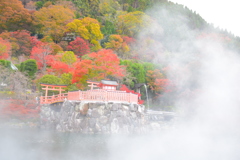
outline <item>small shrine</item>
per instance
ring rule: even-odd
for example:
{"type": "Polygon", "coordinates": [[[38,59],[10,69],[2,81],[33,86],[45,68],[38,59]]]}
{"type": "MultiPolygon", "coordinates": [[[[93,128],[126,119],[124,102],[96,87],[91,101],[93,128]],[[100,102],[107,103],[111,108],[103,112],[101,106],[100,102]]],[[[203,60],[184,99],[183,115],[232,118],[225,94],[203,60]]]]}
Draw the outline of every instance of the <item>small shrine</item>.
{"type": "Polygon", "coordinates": [[[63,93],[63,92],[67,86],[68,85],[59,85],[45,84],[41,84],[43,90],[45,90],[45,95],[40,97],[40,104],[52,104],[67,101],[75,101],[75,102],[79,101],[83,101],[104,102],[122,102],[138,104],[139,102],[139,96],[138,94],[128,93],[126,91],[122,91],[118,90],[117,89],[119,85],[117,81],[105,80],[101,80],[100,82],[92,81],[87,81],[88,85],[91,88],[87,90],[68,91],[67,93],[63,93]],[[48,91],[57,91],[60,93],[56,95],[48,95],[48,91]]]}
{"type": "Polygon", "coordinates": [[[98,88],[108,91],[116,91],[117,89],[118,83],[116,81],[104,80],[99,81],[101,82],[91,81],[87,81],[87,83],[89,83],[90,90],[93,90],[95,88],[100,89],[98,88]]]}

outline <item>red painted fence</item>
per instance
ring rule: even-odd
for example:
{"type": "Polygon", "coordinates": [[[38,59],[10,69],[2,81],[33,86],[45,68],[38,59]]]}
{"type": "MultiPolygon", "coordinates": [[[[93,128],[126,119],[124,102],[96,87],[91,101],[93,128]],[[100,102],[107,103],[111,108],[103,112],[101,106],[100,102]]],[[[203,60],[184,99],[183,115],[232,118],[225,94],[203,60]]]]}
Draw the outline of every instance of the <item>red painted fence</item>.
{"type": "Polygon", "coordinates": [[[62,94],[51,96],[41,96],[40,99],[40,104],[49,104],[57,102],[61,102],[65,100],[64,99],[68,100],[77,101],[90,101],[109,102],[123,102],[134,103],[138,103],[138,96],[137,94],[127,93],[124,91],[108,91],[99,89],[97,90],[79,91],[70,92],[62,94]]]}
{"type": "Polygon", "coordinates": [[[40,99],[40,104],[49,104],[57,102],[61,102],[68,98],[68,93],[62,93],[64,94],[60,94],[51,96],[41,96],[40,99]]]}

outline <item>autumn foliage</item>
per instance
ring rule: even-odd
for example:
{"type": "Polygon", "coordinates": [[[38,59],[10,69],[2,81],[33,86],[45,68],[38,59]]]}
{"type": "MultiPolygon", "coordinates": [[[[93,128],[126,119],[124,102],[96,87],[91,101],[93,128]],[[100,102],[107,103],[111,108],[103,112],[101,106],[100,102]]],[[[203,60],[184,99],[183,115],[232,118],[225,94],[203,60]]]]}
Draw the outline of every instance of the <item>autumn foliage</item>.
{"type": "Polygon", "coordinates": [[[80,57],[88,53],[90,53],[90,46],[89,48],[90,44],[87,41],[79,37],[77,37],[74,41],[70,42],[68,46],[67,47],[68,50],[73,51],[76,55],[80,57]]]}
{"type": "Polygon", "coordinates": [[[52,39],[56,42],[56,41],[60,41],[62,38],[66,29],[66,25],[68,21],[73,19],[74,15],[73,11],[68,8],[63,7],[65,6],[59,5],[50,5],[52,6],[42,8],[38,11],[34,12],[33,17],[34,17],[34,21],[37,25],[41,26],[39,30],[39,32],[40,32],[46,36],[51,36],[52,39]]]}
{"type": "Polygon", "coordinates": [[[172,92],[174,90],[174,86],[173,82],[165,77],[160,71],[161,70],[156,69],[154,70],[149,70],[147,73],[147,83],[151,90],[154,91],[155,94],[158,95],[163,94],[161,93],[172,92]]]}
{"type": "Polygon", "coordinates": [[[50,45],[46,43],[43,43],[39,42],[38,45],[34,46],[32,49],[30,58],[35,59],[37,61],[38,69],[42,69],[44,71],[46,70],[47,62],[47,60],[46,59],[49,54],[52,53],[52,49],[50,45]]]}
{"type": "Polygon", "coordinates": [[[37,106],[35,101],[28,101],[28,102],[24,100],[16,99],[10,99],[6,100],[1,100],[0,103],[1,109],[0,107],[0,112],[1,118],[12,118],[24,120],[29,119],[33,119],[38,118],[40,110],[39,109],[37,106]]]}
{"type": "Polygon", "coordinates": [[[31,44],[32,38],[29,31],[25,30],[17,30],[19,31],[9,32],[4,32],[0,34],[0,36],[1,38],[10,42],[12,47],[12,56],[19,56],[24,55],[29,56],[31,52],[31,50],[33,46],[32,42],[31,44]]]}
{"type": "Polygon", "coordinates": [[[11,51],[11,45],[8,41],[4,40],[1,38],[0,39],[0,59],[7,59],[8,58],[11,51]]]}
{"type": "Polygon", "coordinates": [[[102,50],[88,54],[84,59],[75,64],[75,69],[73,75],[73,83],[79,83],[79,87],[84,87],[80,84],[86,84],[86,80],[94,80],[98,81],[102,79],[108,79],[108,77],[113,77],[121,79],[124,75],[124,69],[120,65],[120,61],[116,54],[114,54],[112,50],[102,49],[102,50]]]}
{"type": "Polygon", "coordinates": [[[96,51],[100,49],[101,49],[101,47],[99,41],[100,40],[103,38],[103,34],[101,32],[100,28],[100,24],[98,21],[98,20],[88,17],[85,17],[85,18],[78,20],[80,19],[75,19],[71,22],[67,24],[67,31],[75,33],[77,33],[77,35],[88,41],[91,45],[91,49],[92,51],[96,51]]]}
{"type": "MultiPolygon", "coordinates": [[[[196,72],[198,64],[194,62],[186,61],[186,66],[182,67],[176,67],[173,72],[167,71],[168,63],[177,57],[181,59],[189,56],[198,61],[202,54],[198,45],[192,45],[192,39],[221,43],[221,45],[235,52],[240,52],[240,38],[220,29],[215,30],[213,26],[209,25],[198,15],[189,10],[187,7],[180,6],[166,0],[160,0],[158,4],[160,8],[165,7],[171,11],[170,15],[175,18],[164,17],[169,13],[152,14],[151,12],[145,13],[150,7],[155,6],[155,1],[144,0],[138,1],[100,0],[36,0],[32,1],[28,0],[0,0],[0,59],[4,67],[11,70],[6,71],[0,68],[2,78],[0,82],[5,81],[7,90],[24,94],[27,87],[34,87],[41,79],[45,82],[61,84],[65,84],[73,90],[82,89],[86,89],[86,80],[99,81],[103,79],[110,80],[116,80],[121,84],[126,84],[120,89],[130,93],[136,93],[126,88],[127,85],[134,89],[135,84],[143,83],[147,85],[151,100],[155,97],[161,97],[159,101],[163,101],[162,95],[171,95],[176,94],[177,83],[183,82],[185,77],[191,76],[191,81],[195,82],[196,72]],[[189,27],[195,30],[194,35],[187,34],[189,27]],[[15,71],[12,71],[11,64],[16,66],[15,71]],[[185,21],[174,21],[180,17],[185,21]],[[192,73],[188,76],[186,73],[192,73]],[[29,75],[23,79],[23,76],[29,75]]],[[[1,111],[7,114],[13,115],[12,110],[24,114],[31,111],[23,109],[24,105],[15,103],[9,101],[8,104],[10,111],[5,109],[1,111]]]]}
{"type": "Polygon", "coordinates": [[[30,14],[27,9],[25,9],[20,0],[0,0],[0,33],[6,30],[9,31],[13,31],[25,29],[31,30],[32,19],[30,14]]]}
{"type": "Polygon", "coordinates": [[[78,61],[77,57],[73,52],[69,51],[64,51],[66,52],[61,52],[56,55],[50,55],[46,57],[46,60],[49,67],[50,65],[50,68],[48,68],[48,72],[50,73],[54,73],[56,75],[60,75],[66,73],[72,73],[74,69],[74,68],[73,64],[78,61]]]}

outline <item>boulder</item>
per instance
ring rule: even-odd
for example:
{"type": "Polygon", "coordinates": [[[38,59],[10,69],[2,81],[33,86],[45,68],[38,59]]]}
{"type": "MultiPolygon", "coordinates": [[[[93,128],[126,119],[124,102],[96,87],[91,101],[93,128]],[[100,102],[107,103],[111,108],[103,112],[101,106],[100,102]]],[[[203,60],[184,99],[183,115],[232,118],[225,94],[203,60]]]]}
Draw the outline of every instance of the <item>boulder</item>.
{"type": "Polygon", "coordinates": [[[91,128],[95,128],[96,124],[96,118],[92,118],[90,119],[89,120],[89,127],[91,128]]]}
{"type": "Polygon", "coordinates": [[[100,109],[94,108],[93,109],[91,113],[91,117],[94,118],[99,118],[100,117],[99,110],[100,109]]]}
{"type": "Polygon", "coordinates": [[[120,104],[116,103],[113,103],[112,107],[111,105],[111,111],[117,111],[120,104]]]}
{"type": "Polygon", "coordinates": [[[114,118],[112,122],[111,123],[111,133],[118,133],[119,127],[118,121],[117,118],[114,118]]]}
{"type": "Polygon", "coordinates": [[[87,103],[81,103],[81,104],[79,109],[81,110],[79,110],[82,116],[83,115],[87,115],[89,107],[89,104],[87,103]]]}
{"type": "Polygon", "coordinates": [[[106,116],[102,116],[99,118],[99,122],[102,124],[107,124],[108,122],[108,118],[106,116]]]}

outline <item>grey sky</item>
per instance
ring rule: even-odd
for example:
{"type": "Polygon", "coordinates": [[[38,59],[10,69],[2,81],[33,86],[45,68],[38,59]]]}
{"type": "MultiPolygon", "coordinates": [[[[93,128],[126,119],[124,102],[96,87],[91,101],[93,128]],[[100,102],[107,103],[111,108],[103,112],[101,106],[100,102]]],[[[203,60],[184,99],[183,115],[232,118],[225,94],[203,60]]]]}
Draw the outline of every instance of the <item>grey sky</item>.
{"type": "Polygon", "coordinates": [[[236,0],[230,0],[226,1],[220,0],[203,0],[199,1],[195,0],[169,0],[171,1],[180,4],[182,4],[192,10],[195,11],[209,23],[214,24],[215,27],[218,27],[222,29],[226,29],[230,32],[237,36],[240,36],[240,26],[239,17],[240,13],[239,6],[240,2],[236,0]]]}

